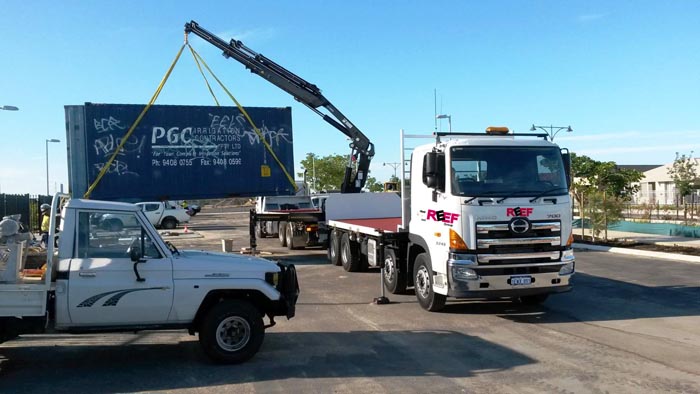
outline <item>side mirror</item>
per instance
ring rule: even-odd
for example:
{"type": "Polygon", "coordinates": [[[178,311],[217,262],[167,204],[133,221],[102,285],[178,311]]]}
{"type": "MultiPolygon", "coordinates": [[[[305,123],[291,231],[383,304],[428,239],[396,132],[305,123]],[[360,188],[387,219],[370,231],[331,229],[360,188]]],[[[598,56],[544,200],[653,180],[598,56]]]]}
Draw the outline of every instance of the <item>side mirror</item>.
{"type": "Polygon", "coordinates": [[[133,245],[132,245],[129,250],[130,256],[131,261],[134,262],[140,262],[140,261],[142,257],[142,252],[139,246],[133,245]]]}
{"type": "Polygon", "coordinates": [[[429,152],[424,156],[423,175],[423,183],[430,188],[435,188],[441,191],[444,191],[444,171],[445,173],[444,155],[437,152],[429,152]]]}
{"type": "Polygon", "coordinates": [[[570,188],[572,183],[571,174],[571,158],[570,153],[567,148],[562,148],[564,149],[561,149],[562,160],[564,165],[565,174],[567,183],[567,187],[570,188]]]}

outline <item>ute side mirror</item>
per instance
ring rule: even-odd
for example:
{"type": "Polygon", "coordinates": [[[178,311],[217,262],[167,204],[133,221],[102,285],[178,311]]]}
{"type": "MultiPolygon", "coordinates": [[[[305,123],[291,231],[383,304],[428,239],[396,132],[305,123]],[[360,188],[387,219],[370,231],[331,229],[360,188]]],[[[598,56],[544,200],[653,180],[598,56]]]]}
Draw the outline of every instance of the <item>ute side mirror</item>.
{"type": "Polygon", "coordinates": [[[562,149],[561,150],[562,159],[564,166],[565,174],[567,183],[567,187],[570,188],[572,183],[571,174],[571,156],[569,150],[565,148],[564,148],[562,149]]]}
{"type": "Polygon", "coordinates": [[[132,262],[140,262],[140,261],[142,257],[142,253],[140,247],[135,245],[132,245],[129,249],[130,258],[132,262]]]}

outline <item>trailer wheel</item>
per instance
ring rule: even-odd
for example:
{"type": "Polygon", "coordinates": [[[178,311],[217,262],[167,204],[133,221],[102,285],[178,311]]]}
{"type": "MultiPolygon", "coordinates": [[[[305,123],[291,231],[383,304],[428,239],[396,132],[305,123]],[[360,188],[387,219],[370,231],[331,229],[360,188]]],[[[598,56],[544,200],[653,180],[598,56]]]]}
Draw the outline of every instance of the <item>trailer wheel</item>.
{"type": "Polygon", "coordinates": [[[399,263],[394,250],[386,247],[384,255],[384,267],[382,270],[383,279],[385,288],[392,294],[401,294],[405,292],[406,288],[406,273],[404,268],[399,266],[399,263]]]}
{"type": "Polygon", "coordinates": [[[344,233],[341,238],[340,247],[340,256],[342,265],[345,270],[349,272],[355,272],[359,270],[360,266],[360,261],[358,253],[354,249],[351,244],[348,234],[344,233]]]}
{"type": "Polygon", "coordinates": [[[340,258],[340,245],[339,234],[337,230],[331,230],[330,237],[328,249],[329,259],[332,264],[338,266],[343,264],[340,258]]]}
{"type": "Polygon", "coordinates": [[[414,270],[413,274],[416,298],[423,309],[433,312],[442,310],[445,305],[446,299],[445,295],[435,293],[433,289],[432,274],[429,257],[426,253],[421,253],[416,258],[414,265],[414,270]]]}
{"type": "Polygon", "coordinates": [[[239,300],[225,300],[211,308],[204,318],[199,334],[200,345],[207,356],[216,362],[230,364],[238,363],[248,360],[256,354],[262,344],[264,337],[264,326],[262,317],[256,308],[248,302],[239,300]]]}
{"type": "Polygon", "coordinates": [[[286,242],[288,249],[292,250],[296,249],[300,249],[299,248],[298,246],[294,244],[294,225],[292,224],[287,224],[285,234],[286,232],[286,242]]]}
{"type": "Polygon", "coordinates": [[[278,229],[278,236],[280,243],[282,247],[286,247],[287,245],[286,230],[287,225],[286,222],[279,222],[278,229]]]}

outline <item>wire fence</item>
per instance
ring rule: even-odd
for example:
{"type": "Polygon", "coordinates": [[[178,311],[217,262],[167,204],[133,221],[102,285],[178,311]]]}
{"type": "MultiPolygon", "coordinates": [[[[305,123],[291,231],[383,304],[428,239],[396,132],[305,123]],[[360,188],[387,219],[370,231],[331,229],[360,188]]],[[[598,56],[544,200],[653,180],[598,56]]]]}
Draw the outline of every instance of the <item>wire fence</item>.
{"type": "Polygon", "coordinates": [[[51,204],[52,200],[52,196],[23,194],[8,194],[0,193],[0,216],[4,217],[18,214],[21,215],[19,220],[26,231],[39,232],[41,223],[40,210],[40,205],[46,203],[51,204]]]}

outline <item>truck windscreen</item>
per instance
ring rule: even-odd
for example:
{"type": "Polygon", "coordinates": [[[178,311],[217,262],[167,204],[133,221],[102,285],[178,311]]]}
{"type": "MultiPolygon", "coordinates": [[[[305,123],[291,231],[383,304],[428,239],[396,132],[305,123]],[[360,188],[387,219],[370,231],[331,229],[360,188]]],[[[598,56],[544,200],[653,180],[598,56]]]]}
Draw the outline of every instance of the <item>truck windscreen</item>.
{"type": "Polygon", "coordinates": [[[450,174],[451,194],[459,196],[498,196],[523,197],[537,195],[564,195],[568,193],[565,172],[560,151],[555,147],[502,147],[460,146],[451,148],[450,174]]]}

